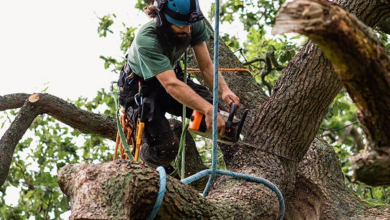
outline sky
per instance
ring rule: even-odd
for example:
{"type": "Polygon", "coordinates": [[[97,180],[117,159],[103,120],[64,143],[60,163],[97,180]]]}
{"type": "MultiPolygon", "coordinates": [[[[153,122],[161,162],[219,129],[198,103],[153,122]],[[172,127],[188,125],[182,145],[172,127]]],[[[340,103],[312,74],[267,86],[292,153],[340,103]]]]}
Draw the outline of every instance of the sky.
{"type": "MultiPolygon", "coordinates": [[[[109,89],[111,81],[117,80],[118,75],[104,68],[104,61],[98,57],[101,55],[119,58],[123,56],[119,48],[120,44],[119,35],[123,22],[134,27],[139,27],[149,20],[144,13],[134,9],[135,0],[84,0],[80,1],[72,0],[65,1],[59,0],[19,0],[9,1],[1,0],[0,5],[0,20],[1,24],[0,45],[0,95],[16,93],[33,93],[40,92],[47,88],[46,92],[61,98],[75,100],[80,96],[93,98],[101,88],[109,89]],[[98,17],[114,13],[117,17],[117,21],[112,28],[115,33],[105,38],[99,38],[97,33],[98,17]]],[[[203,11],[209,10],[212,0],[201,0],[201,7],[203,11]]]]}
{"type": "Polygon", "coordinates": [[[109,70],[105,70],[100,55],[106,56],[110,55],[116,58],[123,56],[119,48],[119,31],[121,27],[121,22],[114,23],[114,34],[106,38],[99,38],[97,33],[98,21],[97,16],[101,17],[107,14],[115,13],[119,21],[123,21],[132,26],[138,27],[148,20],[144,13],[133,10],[135,1],[113,0],[85,0],[81,1],[71,0],[66,1],[40,0],[34,1],[22,0],[14,1],[0,1],[0,19],[1,23],[0,46],[0,95],[15,93],[31,93],[40,92],[47,88],[46,92],[61,98],[74,100],[81,96],[88,97],[94,97],[101,88],[108,88],[111,81],[116,80],[117,76],[109,70]]]}

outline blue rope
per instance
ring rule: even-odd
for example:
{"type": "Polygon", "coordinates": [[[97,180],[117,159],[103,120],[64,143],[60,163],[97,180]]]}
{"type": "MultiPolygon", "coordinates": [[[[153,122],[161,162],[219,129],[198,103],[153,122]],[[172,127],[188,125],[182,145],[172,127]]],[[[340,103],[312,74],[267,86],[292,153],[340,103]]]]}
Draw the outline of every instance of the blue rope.
{"type": "Polygon", "coordinates": [[[213,90],[213,115],[212,138],[212,164],[211,168],[212,172],[203,193],[203,196],[207,196],[210,190],[216,175],[217,157],[217,144],[218,130],[217,126],[218,106],[218,98],[219,76],[219,21],[219,9],[220,7],[219,0],[215,0],[215,19],[214,42],[214,78],[213,83],[214,87],[213,90]]]}
{"type": "MultiPolygon", "coordinates": [[[[235,178],[241,178],[250,181],[264,184],[266,186],[276,193],[277,196],[279,200],[280,209],[282,213],[280,219],[283,220],[285,213],[285,205],[283,196],[279,189],[272,183],[271,182],[261,178],[245,174],[232,172],[230,171],[226,171],[216,170],[216,174],[218,175],[222,175],[231,176],[235,178]]],[[[182,183],[187,184],[188,184],[201,178],[207,175],[212,175],[213,171],[211,169],[207,169],[199,172],[191,176],[181,180],[182,183]]]]}
{"type": "Polygon", "coordinates": [[[158,195],[154,206],[152,209],[152,210],[147,219],[148,220],[153,220],[159,210],[163,200],[166,188],[166,174],[165,169],[161,166],[157,167],[157,169],[160,175],[160,183],[158,195]]]}

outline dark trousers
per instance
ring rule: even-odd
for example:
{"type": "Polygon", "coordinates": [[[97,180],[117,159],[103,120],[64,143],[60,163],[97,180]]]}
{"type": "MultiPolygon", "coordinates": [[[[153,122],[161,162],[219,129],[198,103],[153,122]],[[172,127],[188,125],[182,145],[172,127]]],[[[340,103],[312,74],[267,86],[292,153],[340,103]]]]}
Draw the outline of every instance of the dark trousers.
{"type": "MultiPolygon", "coordinates": [[[[142,137],[145,143],[141,148],[140,158],[149,166],[155,168],[158,166],[168,167],[170,163],[174,160],[178,152],[179,144],[179,140],[172,131],[168,120],[166,116],[167,113],[176,116],[182,116],[183,105],[169,95],[156,78],[146,81],[139,77],[133,80],[132,84],[137,85],[132,88],[129,94],[134,94],[138,92],[138,81],[141,81],[142,87],[145,92],[144,101],[147,106],[147,111],[145,120],[145,130],[142,137]]],[[[192,89],[200,96],[210,103],[212,103],[213,97],[203,85],[197,84],[188,78],[187,85],[192,89]]],[[[140,109],[136,104],[134,104],[126,108],[127,117],[132,121],[135,126],[140,109]]],[[[186,112],[186,117],[190,119],[193,110],[187,107],[186,112]]],[[[177,73],[176,76],[179,80],[183,81],[184,77],[183,73],[177,73]]],[[[225,109],[220,103],[220,109],[226,110],[225,109]]]]}

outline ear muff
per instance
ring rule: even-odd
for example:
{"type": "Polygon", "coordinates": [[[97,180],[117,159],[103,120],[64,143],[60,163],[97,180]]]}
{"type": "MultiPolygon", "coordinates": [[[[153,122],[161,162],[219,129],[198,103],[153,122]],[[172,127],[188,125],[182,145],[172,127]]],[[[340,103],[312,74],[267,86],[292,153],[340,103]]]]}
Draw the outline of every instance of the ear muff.
{"type": "Polygon", "coordinates": [[[163,24],[162,17],[161,19],[161,14],[157,13],[156,17],[154,19],[156,27],[161,27],[163,24]]]}
{"type": "Polygon", "coordinates": [[[156,26],[157,27],[161,27],[165,22],[165,18],[163,14],[162,15],[162,11],[167,2],[167,0],[155,0],[154,3],[157,9],[156,17],[154,19],[156,26]]]}

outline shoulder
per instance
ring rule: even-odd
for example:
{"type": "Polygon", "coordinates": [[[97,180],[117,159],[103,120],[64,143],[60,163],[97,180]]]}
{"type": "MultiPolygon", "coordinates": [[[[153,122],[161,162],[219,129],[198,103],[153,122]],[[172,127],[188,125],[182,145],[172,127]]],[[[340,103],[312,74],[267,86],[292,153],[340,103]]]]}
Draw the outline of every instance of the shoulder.
{"type": "Polygon", "coordinates": [[[138,47],[139,46],[143,47],[146,46],[150,46],[155,44],[157,40],[157,33],[156,28],[154,24],[154,21],[153,20],[143,25],[139,30],[136,36],[135,41],[138,47]]]}
{"type": "Polygon", "coordinates": [[[202,33],[206,31],[208,32],[209,31],[211,32],[207,26],[204,20],[202,20],[192,25],[192,29],[194,32],[195,33],[201,34],[202,33]]]}
{"type": "Polygon", "coordinates": [[[202,20],[192,25],[192,35],[191,46],[193,46],[209,39],[212,33],[210,29],[207,26],[204,20],[202,20]]]}

